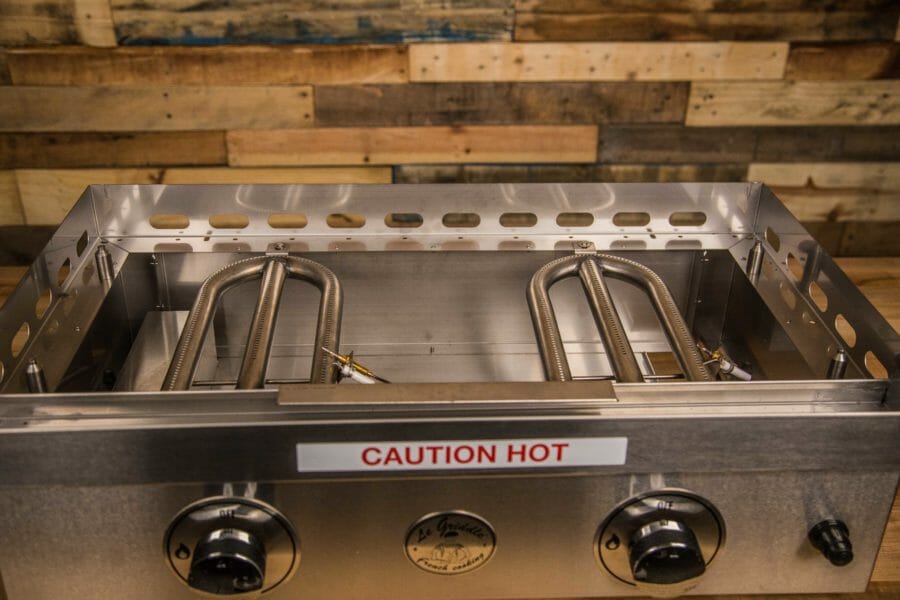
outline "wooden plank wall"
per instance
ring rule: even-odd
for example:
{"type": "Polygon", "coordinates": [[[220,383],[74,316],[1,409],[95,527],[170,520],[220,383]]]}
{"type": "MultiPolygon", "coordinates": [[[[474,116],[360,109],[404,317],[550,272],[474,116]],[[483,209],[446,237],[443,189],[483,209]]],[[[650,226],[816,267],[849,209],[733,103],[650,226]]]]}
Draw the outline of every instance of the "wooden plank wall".
{"type": "Polygon", "coordinates": [[[206,2],[184,0],[0,0],[0,227],[16,227],[16,236],[0,236],[18,241],[29,226],[43,235],[62,218],[85,184],[108,182],[244,182],[625,181],[760,180],[770,184],[833,254],[900,255],[900,2],[889,0],[354,0],[336,3],[301,0],[206,2]]]}

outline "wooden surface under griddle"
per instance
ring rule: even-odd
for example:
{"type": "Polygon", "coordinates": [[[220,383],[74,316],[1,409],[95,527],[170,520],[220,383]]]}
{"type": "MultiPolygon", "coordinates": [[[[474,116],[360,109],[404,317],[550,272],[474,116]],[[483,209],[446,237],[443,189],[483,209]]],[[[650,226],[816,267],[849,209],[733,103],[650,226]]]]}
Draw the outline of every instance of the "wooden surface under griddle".
{"type": "MultiPolygon", "coordinates": [[[[715,598],[734,600],[742,599],[755,600],[762,598],[792,600],[882,600],[900,598],[900,494],[895,500],[868,591],[862,594],[758,596],[724,596],[715,598]]],[[[900,329],[900,258],[838,258],[837,262],[853,281],[896,330],[900,329]]],[[[0,267],[0,303],[5,300],[25,271],[25,267],[0,267]]]]}

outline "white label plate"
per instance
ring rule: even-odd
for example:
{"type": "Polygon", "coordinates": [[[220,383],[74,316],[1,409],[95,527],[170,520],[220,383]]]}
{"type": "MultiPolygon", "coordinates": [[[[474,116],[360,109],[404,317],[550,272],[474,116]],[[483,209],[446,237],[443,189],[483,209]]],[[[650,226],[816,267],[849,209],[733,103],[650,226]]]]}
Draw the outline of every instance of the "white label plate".
{"type": "Polygon", "coordinates": [[[497,469],[548,468],[625,465],[627,449],[627,437],[605,437],[600,438],[566,438],[390,442],[316,443],[298,443],[296,447],[298,472],[342,472],[497,469]]]}

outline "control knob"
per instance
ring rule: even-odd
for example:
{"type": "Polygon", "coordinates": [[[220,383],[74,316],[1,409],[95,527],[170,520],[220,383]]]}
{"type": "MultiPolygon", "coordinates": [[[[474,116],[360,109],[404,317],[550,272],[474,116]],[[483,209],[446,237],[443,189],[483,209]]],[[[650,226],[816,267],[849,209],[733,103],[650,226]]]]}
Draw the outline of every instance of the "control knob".
{"type": "Polygon", "coordinates": [[[238,529],[218,529],[208,534],[199,541],[194,552],[187,581],[190,587],[205,592],[218,595],[231,595],[257,591],[262,588],[265,577],[265,548],[256,537],[249,533],[238,529]]]}
{"type": "Polygon", "coordinates": [[[687,490],[664,489],[635,496],[625,501],[613,510],[599,527],[594,546],[598,562],[613,577],[652,596],[669,598],[689,592],[700,583],[725,542],[725,525],[721,515],[709,501],[687,490]]]}
{"type": "Polygon", "coordinates": [[[678,583],[700,576],[705,572],[705,561],[695,535],[691,529],[679,521],[662,519],[647,524],[636,530],[632,537],[629,550],[631,571],[636,582],[667,585],[678,583]]]}
{"type": "Polygon", "coordinates": [[[289,521],[271,505],[253,498],[219,496],[200,500],[186,507],[174,518],[165,535],[164,546],[167,559],[175,574],[186,586],[207,597],[228,596],[247,600],[268,593],[289,579],[297,569],[300,558],[299,540],[289,521]]]}

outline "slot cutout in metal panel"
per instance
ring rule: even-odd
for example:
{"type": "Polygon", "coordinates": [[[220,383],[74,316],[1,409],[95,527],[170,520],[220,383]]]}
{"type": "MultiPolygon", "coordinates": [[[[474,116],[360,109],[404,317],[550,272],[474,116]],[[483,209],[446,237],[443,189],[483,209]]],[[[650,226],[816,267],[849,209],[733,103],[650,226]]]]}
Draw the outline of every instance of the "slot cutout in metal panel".
{"type": "Polygon", "coordinates": [[[822,288],[815,282],[811,282],[808,291],[813,302],[820,311],[824,313],[827,309],[829,304],[827,296],[822,288]]]}
{"type": "Polygon", "coordinates": [[[66,259],[57,271],[57,286],[62,287],[69,275],[71,271],[71,262],[69,258],[66,259]]]}
{"type": "Polygon", "coordinates": [[[533,213],[525,212],[509,212],[507,213],[503,213],[499,218],[499,223],[504,227],[514,228],[519,227],[532,227],[536,225],[538,220],[537,216],[533,213]]]}
{"type": "Polygon", "coordinates": [[[645,226],[650,223],[651,218],[648,212],[620,212],[613,215],[612,221],[614,225],[621,227],[634,227],[645,226]]]}
{"type": "Polygon", "coordinates": [[[873,378],[878,379],[888,379],[888,373],[886,368],[882,362],[870,351],[867,351],[864,357],[864,361],[865,367],[873,378]]]}
{"type": "Polygon", "coordinates": [[[149,222],[152,227],[156,229],[171,230],[181,230],[187,228],[190,224],[190,220],[188,216],[183,214],[161,214],[153,214],[149,219],[149,222]]]}
{"type": "Polygon", "coordinates": [[[767,242],[776,252],[780,251],[781,244],[780,243],[780,238],[771,227],[767,227],[765,234],[765,238],[767,242]]]}
{"type": "Polygon", "coordinates": [[[707,220],[707,216],[705,213],[697,211],[683,211],[681,212],[675,212],[670,215],[668,220],[670,225],[677,227],[703,226],[707,220]]]}
{"type": "Polygon", "coordinates": [[[52,301],[52,294],[50,288],[45,288],[39,296],[35,304],[35,315],[37,319],[42,319],[50,305],[52,301]]]}
{"type": "Polygon", "coordinates": [[[422,215],[415,213],[389,213],[384,219],[385,225],[391,228],[416,228],[421,226],[424,222],[422,215]]]}
{"type": "Polygon", "coordinates": [[[479,226],[481,221],[480,216],[476,213],[448,213],[443,215],[442,219],[442,223],[445,227],[452,228],[473,228],[479,226]]]}
{"type": "Polygon", "coordinates": [[[87,231],[84,231],[79,238],[76,244],[76,256],[81,257],[85,250],[88,244],[88,235],[87,231]]]}
{"type": "Polygon", "coordinates": [[[209,215],[208,222],[211,227],[218,229],[245,229],[249,224],[249,219],[246,215],[234,213],[227,213],[223,214],[219,214],[209,215]]]}
{"type": "Polygon", "coordinates": [[[14,358],[18,357],[24,347],[27,343],[30,336],[30,325],[25,321],[19,328],[13,337],[10,344],[10,352],[14,358]]]}
{"type": "Polygon", "coordinates": [[[845,317],[841,314],[838,314],[835,318],[834,325],[837,332],[846,344],[851,348],[855,346],[857,341],[857,335],[855,330],[845,317]]]}
{"type": "Polygon", "coordinates": [[[346,228],[362,228],[366,223],[366,219],[363,215],[356,213],[331,213],[326,218],[326,223],[329,227],[341,229],[346,228]]]}
{"type": "Polygon", "coordinates": [[[559,227],[587,227],[593,224],[594,218],[592,214],[583,212],[566,212],[557,214],[556,222],[559,227]]]}
{"type": "Polygon", "coordinates": [[[276,229],[301,229],[307,226],[308,222],[307,216],[302,213],[275,213],[269,215],[267,222],[270,227],[276,229]]]}

